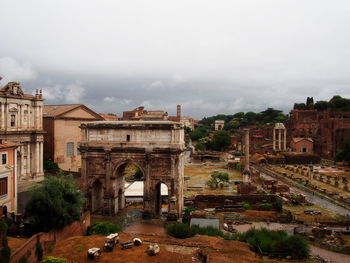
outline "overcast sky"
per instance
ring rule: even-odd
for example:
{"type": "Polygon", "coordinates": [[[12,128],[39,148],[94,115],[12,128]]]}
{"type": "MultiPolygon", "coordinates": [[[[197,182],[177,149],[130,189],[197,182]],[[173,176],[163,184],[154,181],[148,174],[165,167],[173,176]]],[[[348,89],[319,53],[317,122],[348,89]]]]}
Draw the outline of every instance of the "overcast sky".
{"type": "Polygon", "coordinates": [[[313,96],[315,100],[329,99],[336,94],[350,98],[350,0],[344,0],[215,0],[211,1],[201,0],[146,0],[142,1],[128,0],[56,0],[0,0],[0,74],[3,78],[0,87],[11,81],[20,81],[24,90],[30,94],[37,88],[42,88],[47,104],[83,103],[98,112],[112,112],[117,113],[143,105],[148,109],[163,109],[175,115],[176,104],[183,104],[183,114],[195,117],[209,116],[221,113],[230,114],[240,111],[261,111],[271,106],[288,112],[295,102],[303,102],[307,96],[313,96]]]}

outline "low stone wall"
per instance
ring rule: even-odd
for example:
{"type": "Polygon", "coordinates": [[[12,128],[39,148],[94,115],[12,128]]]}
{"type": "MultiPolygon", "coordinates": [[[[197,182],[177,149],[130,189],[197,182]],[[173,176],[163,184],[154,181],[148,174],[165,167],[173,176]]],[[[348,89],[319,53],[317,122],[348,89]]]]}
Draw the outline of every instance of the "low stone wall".
{"type": "Polygon", "coordinates": [[[235,204],[242,202],[247,202],[253,205],[264,201],[269,203],[273,203],[278,197],[275,195],[267,194],[269,195],[259,194],[252,194],[248,195],[197,195],[194,200],[194,206],[201,209],[209,208],[222,207],[225,205],[225,200],[229,200],[235,204]]]}
{"type": "Polygon", "coordinates": [[[10,262],[13,263],[17,263],[20,259],[22,257],[30,254],[30,257],[28,258],[28,262],[36,262],[35,253],[35,246],[37,242],[40,242],[43,248],[49,245],[53,245],[62,240],[66,239],[71,236],[85,235],[87,228],[90,224],[90,212],[86,212],[82,217],[81,221],[77,221],[72,223],[71,225],[67,226],[61,230],[57,231],[51,231],[47,233],[42,232],[34,235],[17,249],[13,251],[12,250],[10,262]]]}

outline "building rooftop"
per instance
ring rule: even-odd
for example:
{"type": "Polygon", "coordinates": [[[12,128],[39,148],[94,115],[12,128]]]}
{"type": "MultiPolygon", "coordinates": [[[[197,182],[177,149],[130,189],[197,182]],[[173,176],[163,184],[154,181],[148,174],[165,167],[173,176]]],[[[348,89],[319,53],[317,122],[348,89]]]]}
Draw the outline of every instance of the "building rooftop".
{"type": "Polygon", "coordinates": [[[131,127],[131,128],[143,126],[147,126],[147,127],[151,126],[155,127],[170,126],[182,127],[184,126],[180,123],[171,121],[154,121],[137,120],[133,121],[97,121],[82,123],[82,127],[89,127],[91,128],[96,127],[103,128],[124,127],[131,127]]]}
{"type": "Polygon", "coordinates": [[[62,114],[72,110],[79,107],[83,105],[84,104],[62,104],[60,105],[44,105],[43,112],[43,116],[46,117],[56,117],[62,114]]]}
{"type": "Polygon", "coordinates": [[[20,144],[10,143],[6,141],[1,141],[0,139],[0,149],[11,148],[17,147],[21,145],[20,144]]]}
{"type": "Polygon", "coordinates": [[[309,140],[307,141],[313,142],[313,139],[308,137],[307,138],[301,137],[295,137],[291,140],[296,143],[304,140],[309,140]]]}
{"type": "Polygon", "coordinates": [[[95,116],[96,119],[103,119],[100,115],[95,112],[87,107],[83,104],[62,104],[60,105],[44,105],[43,110],[43,117],[47,117],[56,118],[61,117],[65,114],[79,108],[81,108],[88,112],[92,115],[95,116]]]}
{"type": "Polygon", "coordinates": [[[102,114],[100,114],[101,117],[105,119],[109,119],[118,120],[121,118],[123,118],[117,115],[102,114]]]}

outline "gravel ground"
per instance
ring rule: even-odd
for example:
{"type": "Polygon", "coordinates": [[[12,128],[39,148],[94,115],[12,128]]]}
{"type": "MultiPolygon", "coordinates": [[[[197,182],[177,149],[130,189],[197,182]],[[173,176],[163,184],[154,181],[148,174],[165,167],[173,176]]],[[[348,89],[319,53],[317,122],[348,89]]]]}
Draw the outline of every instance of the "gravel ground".
{"type": "Polygon", "coordinates": [[[334,252],[327,250],[314,246],[310,246],[311,250],[311,254],[315,256],[318,255],[323,258],[331,261],[334,263],[341,263],[350,262],[350,255],[342,254],[334,252]]]}

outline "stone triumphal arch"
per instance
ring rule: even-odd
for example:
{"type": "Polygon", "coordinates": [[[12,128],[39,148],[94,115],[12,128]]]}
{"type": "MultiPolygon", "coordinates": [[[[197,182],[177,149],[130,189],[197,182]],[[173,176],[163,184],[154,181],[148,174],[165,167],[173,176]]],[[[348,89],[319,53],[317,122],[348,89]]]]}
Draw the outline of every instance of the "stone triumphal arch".
{"type": "Polygon", "coordinates": [[[143,198],[144,202],[143,215],[151,217],[159,216],[161,206],[160,189],[160,184],[164,183],[168,189],[168,219],[177,219],[183,209],[183,184],[184,162],[184,129],[181,123],[166,121],[117,121],[103,122],[99,121],[81,124],[82,136],[82,141],[79,148],[82,158],[82,166],[81,170],[83,187],[88,197],[88,207],[93,212],[100,211],[111,214],[115,214],[125,206],[124,189],[125,182],[122,170],[131,162],[140,168],[144,176],[144,188],[143,198]]]}

